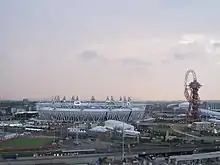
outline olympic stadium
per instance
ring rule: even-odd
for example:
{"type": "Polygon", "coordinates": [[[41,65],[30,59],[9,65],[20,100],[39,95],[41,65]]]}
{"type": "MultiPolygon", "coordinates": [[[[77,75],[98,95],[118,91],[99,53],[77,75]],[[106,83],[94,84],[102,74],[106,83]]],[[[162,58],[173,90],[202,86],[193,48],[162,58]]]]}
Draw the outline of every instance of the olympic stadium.
{"type": "MultiPolygon", "coordinates": [[[[172,104],[173,103],[164,103],[159,105],[156,103],[152,104],[143,103],[143,105],[134,102],[127,106],[111,105],[103,107],[102,105],[91,106],[91,105],[75,107],[64,107],[67,104],[63,103],[59,103],[62,107],[55,107],[56,104],[51,104],[51,106],[42,106],[37,109],[40,121],[41,120],[66,121],[71,122],[100,122],[108,120],[117,120],[126,122],[130,122],[142,120],[147,118],[150,116],[150,112],[154,112],[159,111],[165,113],[167,110],[170,114],[181,115],[186,115],[189,107],[189,102],[180,102],[172,104]]],[[[209,102],[203,101],[205,102],[201,102],[199,109],[202,117],[216,118],[220,120],[220,102],[207,101],[209,102]]],[[[69,102],[68,105],[72,105],[69,102]]]]}
{"type": "Polygon", "coordinates": [[[133,103],[129,101],[120,101],[122,100],[116,101],[112,101],[114,100],[108,101],[109,100],[103,101],[86,101],[74,100],[66,101],[68,100],[63,100],[59,101],[57,99],[54,103],[54,101],[45,103],[38,103],[37,106],[37,110],[39,114],[39,118],[42,120],[61,120],[78,122],[87,121],[96,122],[108,120],[131,121],[136,121],[141,119],[144,115],[146,104],[142,103],[133,103]]]}
{"type": "Polygon", "coordinates": [[[114,100],[113,96],[107,97],[105,101],[97,101],[94,96],[88,101],[81,101],[78,96],[74,97],[72,96],[71,100],[66,100],[65,95],[62,100],[57,95],[52,101],[46,102],[41,102],[37,103],[37,109],[39,116],[40,120],[55,120],[77,122],[81,122],[85,121],[96,122],[110,120],[116,120],[128,122],[132,121],[136,121],[144,119],[149,116],[149,112],[153,110],[157,110],[166,107],[166,109],[170,109],[172,113],[178,114],[177,113],[185,115],[192,121],[198,121],[201,116],[213,118],[220,118],[220,112],[217,105],[219,104],[205,101],[200,101],[199,92],[198,94],[199,88],[203,86],[198,82],[195,72],[192,70],[188,70],[185,76],[184,87],[184,94],[186,99],[186,103],[184,101],[173,104],[166,103],[161,105],[160,103],[155,102],[150,104],[147,102],[140,102],[132,101],[130,97],[122,97],[118,100],[114,100]],[[192,75],[193,80],[188,84],[189,75],[192,75]]]}

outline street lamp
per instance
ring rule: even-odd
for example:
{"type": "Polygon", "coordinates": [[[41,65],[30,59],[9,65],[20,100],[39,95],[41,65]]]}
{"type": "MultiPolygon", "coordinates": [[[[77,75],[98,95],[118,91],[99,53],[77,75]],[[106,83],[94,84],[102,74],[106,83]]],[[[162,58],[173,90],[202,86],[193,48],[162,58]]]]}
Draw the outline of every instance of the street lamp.
{"type": "Polygon", "coordinates": [[[56,139],[56,133],[55,120],[53,116],[51,116],[53,123],[52,121],[53,125],[53,129],[54,129],[53,136],[54,140],[53,138],[53,143],[55,143],[56,139]]]}
{"type": "Polygon", "coordinates": [[[124,123],[123,121],[123,125],[122,136],[122,159],[124,162],[125,156],[124,149],[125,151],[124,146],[124,123]]]}

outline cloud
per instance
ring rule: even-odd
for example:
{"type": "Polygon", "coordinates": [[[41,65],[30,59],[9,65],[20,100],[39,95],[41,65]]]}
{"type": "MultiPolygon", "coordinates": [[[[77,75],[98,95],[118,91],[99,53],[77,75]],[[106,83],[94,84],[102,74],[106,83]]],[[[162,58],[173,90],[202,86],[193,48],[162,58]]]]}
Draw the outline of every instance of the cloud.
{"type": "Polygon", "coordinates": [[[144,59],[138,58],[134,58],[124,57],[119,59],[115,58],[110,59],[106,58],[105,57],[100,55],[95,51],[83,51],[82,53],[77,56],[82,60],[89,61],[96,61],[107,62],[104,64],[110,64],[109,67],[111,67],[118,64],[123,67],[143,68],[148,67],[153,64],[151,62],[147,61],[144,59]]]}
{"type": "MultiPolygon", "coordinates": [[[[185,61],[190,62],[188,61],[200,62],[209,59],[211,59],[211,56],[207,53],[211,53],[215,55],[214,51],[215,47],[210,45],[214,45],[214,43],[211,43],[210,40],[210,36],[206,36],[202,34],[191,34],[189,35],[184,35],[178,40],[176,42],[171,48],[170,46],[170,52],[166,59],[162,60],[162,63],[165,64],[169,63],[173,61],[185,61]]],[[[216,43],[216,47],[220,45],[220,44],[216,43]]]]}
{"type": "Polygon", "coordinates": [[[78,55],[79,58],[83,60],[88,60],[89,61],[100,58],[100,57],[97,53],[97,52],[89,50],[85,51],[78,55]]]}
{"type": "Polygon", "coordinates": [[[219,48],[220,46],[220,41],[216,40],[211,40],[210,43],[214,48],[219,48]]]}
{"type": "Polygon", "coordinates": [[[186,37],[188,38],[183,38],[183,39],[179,41],[179,44],[185,45],[194,44],[196,42],[190,38],[186,37]]]}
{"type": "Polygon", "coordinates": [[[147,67],[153,64],[149,62],[148,61],[136,58],[122,58],[124,59],[120,59],[120,60],[123,65],[136,67],[140,68],[147,67]]]}
{"type": "Polygon", "coordinates": [[[179,42],[181,44],[189,45],[190,44],[200,43],[206,40],[206,36],[202,34],[186,34],[182,36],[179,42]]]}
{"type": "Polygon", "coordinates": [[[93,70],[98,76],[98,74],[102,75],[104,73],[101,72],[104,72],[106,74],[114,76],[117,71],[117,74],[124,76],[137,75],[137,73],[142,73],[147,71],[145,69],[152,65],[152,63],[144,59],[136,57],[126,57],[126,56],[119,58],[118,59],[116,55],[114,58],[114,53],[112,56],[108,56],[108,59],[105,53],[100,50],[97,51],[103,53],[100,55],[95,51],[90,51],[86,50],[77,56],[80,61],[84,62],[88,62],[86,65],[87,68],[89,68],[89,70],[93,70]]]}
{"type": "Polygon", "coordinates": [[[152,63],[146,60],[139,58],[121,58],[123,59],[119,59],[119,63],[122,73],[128,75],[129,77],[132,76],[137,76],[139,77],[141,75],[146,74],[146,72],[148,72],[150,66],[152,66],[152,63]]]}
{"type": "Polygon", "coordinates": [[[202,59],[204,57],[205,51],[204,47],[202,47],[198,45],[187,45],[183,47],[178,47],[176,50],[175,48],[172,55],[174,60],[193,60],[198,58],[202,59]]]}
{"type": "Polygon", "coordinates": [[[213,58],[217,65],[218,64],[219,66],[220,62],[220,41],[216,40],[211,40],[209,45],[207,47],[206,51],[210,58],[213,58]]]}
{"type": "Polygon", "coordinates": [[[173,50],[174,51],[173,56],[174,60],[191,60],[198,57],[198,58],[202,58],[203,57],[205,53],[206,37],[204,35],[198,34],[192,35],[192,34],[190,35],[184,35],[182,38],[173,50]]]}
{"type": "Polygon", "coordinates": [[[180,36],[171,36],[157,37],[133,40],[129,42],[126,40],[121,40],[117,42],[111,42],[111,44],[105,42],[101,45],[88,45],[88,49],[84,51],[77,56],[82,60],[96,62],[105,61],[108,67],[112,67],[116,65],[122,69],[133,69],[138,70],[142,68],[155,67],[156,65],[165,64],[183,63],[191,65],[194,63],[199,65],[205,62],[212,64],[216,63],[217,57],[220,52],[220,43],[218,40],[214,40],[212,36],[205,34],[184,34],[180,36]]]}
{"type": "Polygon", "coordinates": [[[166,36],[161,36],[145,38],[138,38],[131,41],[122,39],[118,41],[112,40],[109,42],[103,42],[102,46],[101,44],[87,45],[88,50],[95,50],[95,52],[88,51],[84,51],[82,54],[83,57],[91,59],[96,62],[101,59],[113,67],[114,64],[117,63],[118,67],[128,69],[128,68],[132,69],[136,68],[137,69],[146,68],[150,66],[154,67],[158,66],[162,64],[172,64],[176,63],[186,65],[191,65],[196,64],[200,65],[202,63],[216,64],[217,57],[220,52],[220,44],[215,35],[215,41],[213,36],[206,34],[182,34],[184,35],[166,36]],[[91,53],[92,57],[90,57],[91,53]]]}
{"type": "Polygon", "coordinates": [[[211,40],[208,46],[207,45],[207,50],[206,48],[207,53],[209,53],[220,54],[220,41],[216,40],[211,40]]]}
{"type": "Polygon", "coordinates": [[[173,56],[174,60],[184,60],[191,55],[188,54],[180,53],[178,53],[180,52],[175,52],[173,56]]]}

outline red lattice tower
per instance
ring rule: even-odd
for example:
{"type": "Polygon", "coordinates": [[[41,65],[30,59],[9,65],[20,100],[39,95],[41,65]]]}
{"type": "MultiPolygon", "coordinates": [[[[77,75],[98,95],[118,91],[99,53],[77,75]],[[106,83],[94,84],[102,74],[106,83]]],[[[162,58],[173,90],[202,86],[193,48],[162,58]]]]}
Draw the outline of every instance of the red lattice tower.
{"type": "Polygon", "coordinates": [[[200,121],[200,117],[201,117],[199,108],[200,104],[199,92],[198,94],[198,92],[201,86],[201,85],[197,80],[197,78],[195,72],[192,70],[188,70],[185,75],[185,80],[184,84],[185,88],[184,93],[185,97],[189,103],[189,105],[187,113],[187,119],[191,124],[191,122],[200,121]],[[193,81],[189,83],[188,84],[188,79],[190,74],[192,75],[193,79],[193,81]]]}

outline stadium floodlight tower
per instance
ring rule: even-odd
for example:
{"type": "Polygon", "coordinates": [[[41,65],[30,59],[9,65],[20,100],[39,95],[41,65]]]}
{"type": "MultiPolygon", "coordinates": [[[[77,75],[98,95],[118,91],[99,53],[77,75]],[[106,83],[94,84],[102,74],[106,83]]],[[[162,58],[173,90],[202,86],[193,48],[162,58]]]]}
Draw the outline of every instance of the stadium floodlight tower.
{"type": "Polygon", "coordinates": [[[124,96],[123,99],[123,100],[126,104],[127,101],[126,96],[124,96]]]}
{"type": "Polygon", "coordinates": [[[107,96],[105,102],[108,102],[106,103],[110,102],[109,96],[107,96]]]}
{"type": "Polygon", "coordinates": [[[64,96],[62,100],[64,102],[66,102],[66,97],[64,96]]]}
{"type": "Polygon", "coordinates": [[[120,97],[119,100],[119,102],[123,102],[122,97],[120,97]]]}
{"type": "Polygon", "coordinates": [[[75,97],[73,95],[71,98],[71,101],[75,101],[75,97]]]}
{"type": "Polygon", "coordinates": [[[114,99],[112,95],[110,100],[112,101],[110,102],[114,102],[114,99]]]}
{"type": "Polygon", "coordinates": [[[95,101],[95,96],[92,96],[90,100],[91,101],[95,101]]]}
{"type": "Polygon", "coordinates": [[[196,73],[192,70],[188,70],[185,75],[185,81],[184,85],[185,87],[184,94],[186,99],[189,103],[189,105],[187,113],[187,119],[191,124],[191,122],[200,121],[200,117],[201,117],[199,108],[200,104],[200,100],[198,91],[202,85],[197,81],[196,73]],[[190,74],[192,75],[193,79],[193,81],[189,83],[188,84],[188,79],[190,74]]]}

